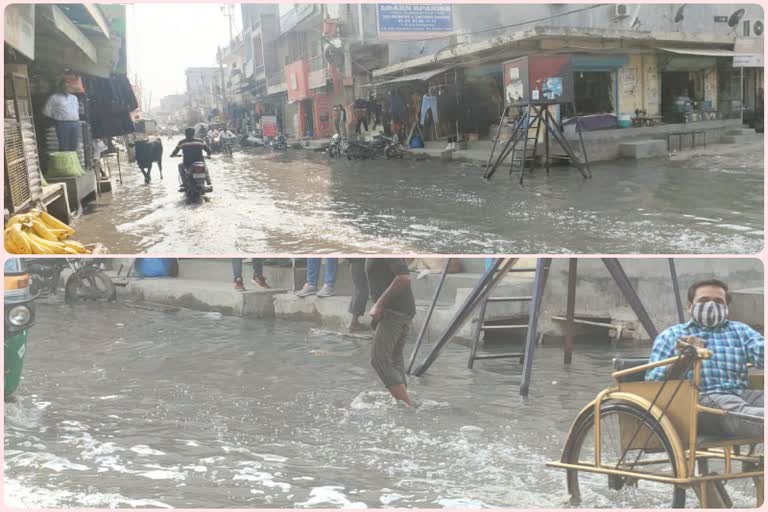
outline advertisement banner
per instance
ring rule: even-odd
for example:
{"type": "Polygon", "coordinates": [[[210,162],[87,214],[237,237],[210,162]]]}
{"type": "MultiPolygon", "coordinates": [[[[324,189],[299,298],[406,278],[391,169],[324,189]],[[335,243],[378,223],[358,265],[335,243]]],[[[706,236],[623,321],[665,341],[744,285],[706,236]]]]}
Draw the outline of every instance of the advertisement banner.
{"type": "Polygon", "coordinates": [[[377,19],[379,35],[381,39],[413,39],[433,37],[438,37],[442,35],[447,35],[453,31],[453,16],[452,5],[448,4],[377,4],[377,19]]]}

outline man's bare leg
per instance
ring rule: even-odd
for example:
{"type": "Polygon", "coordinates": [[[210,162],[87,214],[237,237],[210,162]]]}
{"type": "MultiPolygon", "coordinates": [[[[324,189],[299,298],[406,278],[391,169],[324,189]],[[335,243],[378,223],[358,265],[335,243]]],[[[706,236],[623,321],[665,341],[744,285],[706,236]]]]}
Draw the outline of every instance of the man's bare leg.
{"type": "Polygon", "coordinates": [[[406,385],[402,384],[398,384],[388,388],[392,396],[396,399],[405,403],[410,407],[414,406],[407,391],[406,385]]]}

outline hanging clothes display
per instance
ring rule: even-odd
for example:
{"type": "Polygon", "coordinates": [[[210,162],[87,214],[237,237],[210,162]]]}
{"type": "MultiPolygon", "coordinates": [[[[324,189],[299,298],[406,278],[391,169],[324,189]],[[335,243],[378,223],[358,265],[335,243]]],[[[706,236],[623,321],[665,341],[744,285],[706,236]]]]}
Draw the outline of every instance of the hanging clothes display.
{"type": "Polygon", "coordinates": [[[138,108],[138,103],[130,83],[125,75],[115,75],[108,79],[91,76],[83,76],[83,81],[90,106],[90,120],[92,135],[97,138],[106,138],[130,134],[134,132],[134,127],[130,114],[138,108]]]}
{"type": "Polygon", "coordinates": [[[435,123],[439,122],[438,121],[438,96],[424,95],[422,99],[420,119],[420,123],[422,126],[426,124],[427,112],[431,110],[432,114],[432,118],[435,123]]]}

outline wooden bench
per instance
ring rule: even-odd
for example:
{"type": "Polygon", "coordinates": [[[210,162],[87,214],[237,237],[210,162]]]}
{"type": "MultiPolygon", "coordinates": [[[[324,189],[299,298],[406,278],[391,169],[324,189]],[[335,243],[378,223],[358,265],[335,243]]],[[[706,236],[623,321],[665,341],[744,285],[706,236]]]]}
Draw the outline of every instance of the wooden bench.
{"type": "Polygon", "coordinates": [[[68,225],[71,220],[71,214],[69,206],[69,202],[67,188],[64,183],[53,183],[43,187],[42,190],[41,200],[44,205],[47,212],[68,225]]]}

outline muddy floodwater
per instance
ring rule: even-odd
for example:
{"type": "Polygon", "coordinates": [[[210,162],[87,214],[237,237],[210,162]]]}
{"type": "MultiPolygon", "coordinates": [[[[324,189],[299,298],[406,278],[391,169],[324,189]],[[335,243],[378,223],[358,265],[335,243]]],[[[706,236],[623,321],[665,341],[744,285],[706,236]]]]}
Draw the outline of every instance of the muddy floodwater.
{"type": "MultiPolygon", "coordinates": [[[[411,389],[423,406],[414,411],[393,404],[381,388],[369,363],[370,342],[321,331],[309,323],[245,320],[198,312],[161,313],[127,305],[72,307],[41,304],[30,338],[25,373],[17,401],[5,409],[5,503],[39,507],[423,507],[563,507],[567,502],[564,473],[544,467],[547,461],[559,458],[564,437],[577,412],[609,383],[610,359],[617,353],[605,345],[577,346],[572,366],[564,368],[559,348],[542,348],[536,354],[530,398],[524,401],[518,395],[520,364],[507,360],[486,361],[466,370],[467,347],[452,343],[425,377],[411,380],[411,389]]],[[[607,492],[586,494],[584,506],[619,506],[607,492]]],[[[642,348],[622,354],[645,354],[642,348]]],[[[647,506],[661,504],[649,496],[647,506]]]]}
{"type": "Polygon", "coordinates": [[[135,164],[123,165],[124,184],[98,199],[76,223],[79,240],[104,243],[112,253],[169,252],[173,253],[228,254],[237,252],[302,253],[616,253],[753,253],[761,251],[763,240],[763,144],[756,140],[747,144],[711,146],[668,158],[639,161],[598,162],[592,165],[593,179],[585,182],[575,169],[557,167],[548,178],[543,169],[537,169],[522,188],[504,172],[499,172],[489,184],[482,179],[483,166],[477,163],[404,160],[330,161],[325,154],[300,149],[277,154],[262,150],[239,151],[231,158],[216,154],[209,164],[215,190],[205,204],[187,205],[177,189],[177,160],[168,157],[175,142],[165,138],[165,176],[161,182],[155,166],[153,183],[146,187],[135,164]]]}

